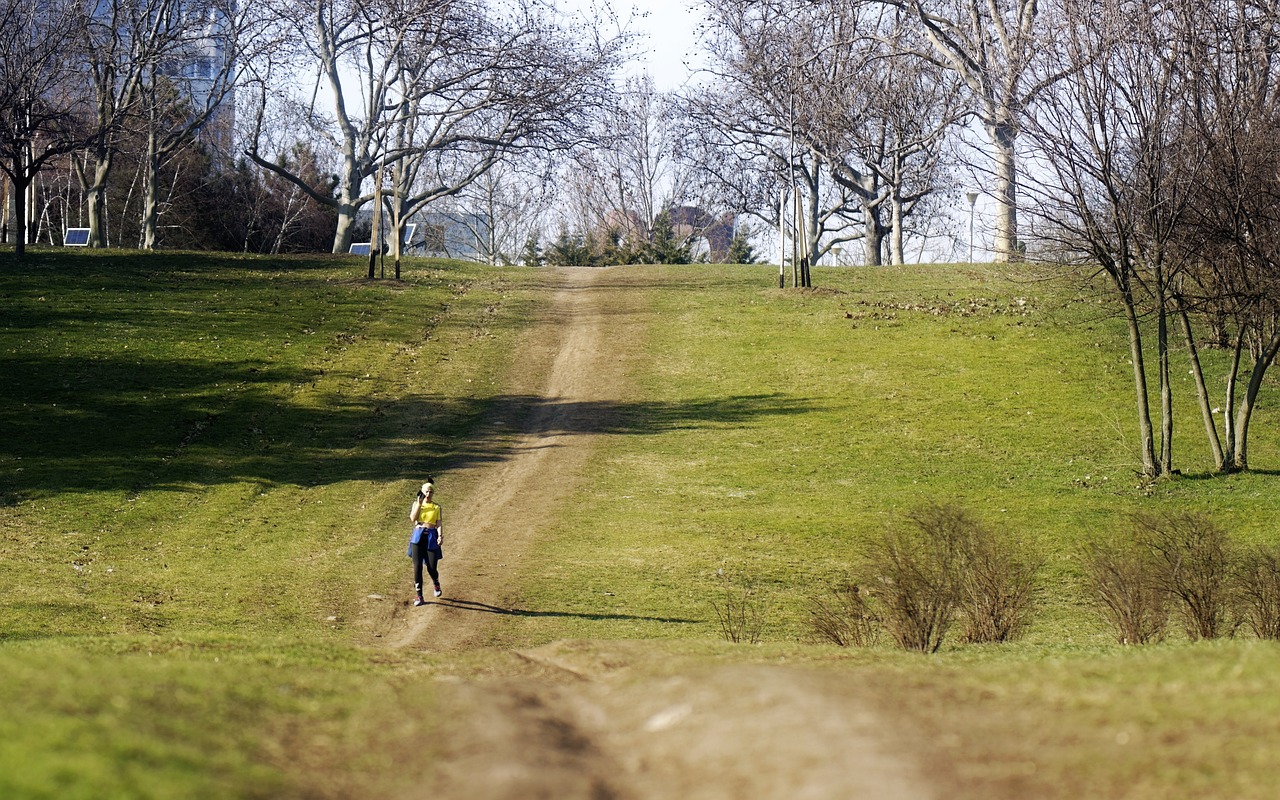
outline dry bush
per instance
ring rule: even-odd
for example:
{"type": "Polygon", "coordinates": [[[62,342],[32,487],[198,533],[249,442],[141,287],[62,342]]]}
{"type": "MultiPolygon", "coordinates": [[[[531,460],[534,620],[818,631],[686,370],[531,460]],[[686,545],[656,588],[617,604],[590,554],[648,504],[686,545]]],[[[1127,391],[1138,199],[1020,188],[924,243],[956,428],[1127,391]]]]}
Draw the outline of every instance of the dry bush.
{"type": "Polygon", "coordinates": [[[959,603],[964,619],[963,639],[970,643],[1003,642],[1015,640],[1024,632],[1031,620],[1036,576],[1043,562],[1041,558],[1029,552],[1016,538],[983,524],[962,509],[951,507],[937,507],[930,512],[934,525],[947,526],[957,543],[959,555],[957,579],[960,591],[959,603]]]}
{"type": "Polygon", "coordinates": [[[1118,537],[1105,538],[1099,537],[1086,545],[1083,559],[1094,597],[1101,604],[1104,615],[1116,630],[1119,642],[1123,644],[1144,644],[1163,638],[1168,618],[1167,593],[1153,582],[1153,567],[1149,552],[1131,540],[1118,537]]]}
{"type": "Polygon", "coordinates": [[[902,648],[936,653],[958,613],[964,622],[963,638],[970,643],[1012,641],[1024,632],[1032,616],[1036,575],[1042,562],[1014,537],[986,526],[967,510],[955,504],[929,504],[908,514],[909,525],[886,532],[869,550],[867,568],[878,584],[877,598],[881,604],[880,620],[902,648]]]}
{"type": "Polygon", "coordinates": [[[1134,519],[1135,541],[1150,554],[1151,579],[1155,586],[1177,600],[1187,633],[1193,639],[1212,639],[1231,632],[1231,581],[1236,555],[1227,534],[1205,515],[1192,513],[1158,515],[1136,515],[1134,519]]]}
{"type": "Polygon", "coordinates": [[[873,546],[869,555],[869,568],[879,584],[879,598],[884,609],[881,618],[889,632],[903,649],[932,653],[939,649],[953,620],[959,598],[956,565],[959,555],[952,528],[927,510],[911,517],[913,526],[888,530],[873,546]]]}
{"type": "Polygon", "coordinates": [[[824,595],[812,597],[809,603],[809,628],[821,639],[843,647],[853,646],[862,647],[875,645],[879,635],[879,621],[866,595],[856,583],[846,582],[824,595]]]}
{"type": "Polygon", "coordinates": [[[1236,565],[1235,580],[1240,616],[1258,638],[1275,640],[1280,638],[1280,548],[1273,546],[1258,546],[1243,554],[1236,565]]]}
{"type": "Polygon", "coordinates": [[[720,585],[719,593],[710,601],[725,639],[735,643],[745,642],[756,644],[760,642],[765,624],[768,604],[763,592],[756,589],[752,582],[733,578],[722,569],[716,572],[720,585]]]}

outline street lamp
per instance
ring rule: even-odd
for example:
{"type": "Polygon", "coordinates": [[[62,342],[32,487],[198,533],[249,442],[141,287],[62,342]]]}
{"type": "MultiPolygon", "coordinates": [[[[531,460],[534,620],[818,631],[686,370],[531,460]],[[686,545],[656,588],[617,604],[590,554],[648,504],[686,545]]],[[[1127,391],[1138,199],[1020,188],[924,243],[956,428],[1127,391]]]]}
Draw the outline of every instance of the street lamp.
{"type": "Polygon", "coordinates": [[[969,263],[973,263],[974,221],[974,210],[978,192],[969,190],[966,194],[970,207],[969,226],[968,259],[969,263]]]}

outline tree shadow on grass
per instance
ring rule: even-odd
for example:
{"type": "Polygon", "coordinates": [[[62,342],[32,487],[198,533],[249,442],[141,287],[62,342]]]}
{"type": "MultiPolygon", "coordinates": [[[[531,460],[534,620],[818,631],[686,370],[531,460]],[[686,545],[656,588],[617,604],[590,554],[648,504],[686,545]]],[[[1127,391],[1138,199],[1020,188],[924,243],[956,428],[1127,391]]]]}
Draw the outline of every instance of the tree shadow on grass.
{"type": "MultiPolygon", "coordinates": [[[[523,395],[480,397],[421,394],[402,396],[359,373],[338,371],[326,354],[340,352],[367,329],[369,316],[410,312],[372,302],[392,284],[358,282],[360,290],[333,292],[335,258],[240,259],[191,253],[141,254],[96,252],[91,254],[36,253],[20,272],[0,276],[0,296],[7,301],[0,324],[6,347],[0,350],[0,506],[85,490],[136,492],[167,487],[177,489],[236,482],[315,487],[350,480],[390,481],[513,458],[522,448],[557,446],[564,435],[650,435],[678,429],[748,425],[759,418],[811,412],[812,401],[776,393],[688,401],[582,402],[523,395]]],[[[457,322],[447,315],[425,320],[430,334],[457,322]]]]}
{"type": "Polygon", "coordinates": [[[557,437],[583,435],[652,435],[674,430],[743,425],[762,418],[803,414],[814,410],[813,401],[776,393],[688,401],[583,402],[523,394],[481,398],[420,394],[388,398],[359,396],[359,375],[337,382],[355,389],[321,391],[318,373],[243,361],[137,361],[124,357],[99,357],[91,361],[0,356],[0,432],[0,504],[12,505],[31,498],[85,490],[139,492],[149,489],[237,482],[315,486],[351,480],[394,481],[436,471],[504,461],[528,447],[555,446],[557,437]]]}

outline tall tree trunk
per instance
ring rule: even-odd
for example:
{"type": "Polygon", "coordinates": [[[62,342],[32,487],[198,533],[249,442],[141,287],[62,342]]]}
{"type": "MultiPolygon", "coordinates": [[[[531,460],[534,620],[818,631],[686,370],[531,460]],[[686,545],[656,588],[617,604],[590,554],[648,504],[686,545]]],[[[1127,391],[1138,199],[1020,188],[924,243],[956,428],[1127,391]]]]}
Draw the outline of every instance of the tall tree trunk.
{"type": "Polygon", "coordinates": [[[1198,401],[1202,414],[1202,419],[1215,464],[1215,469],[1221,472],[1227,467],[1220,437],[1213,416],[1210,398],[1189,316],[1184,306],[1179,301],[1178,310],[1196,388],[1198,401]]]}
{"type": "Polygon", "coordinates": [[[352,240],[355,217],[355,205],[351,201],[341,200],[337,205],[337,214],[334,241],[332,252],[336,254],[343,254],[349,251],[352,240]]]}
{"type": "Polygon", "coordinates": [[[1238,331],[1233,350],[1231,366],[1229,370],[1225,393],[1223,410],[1224,430],[1224,437],[1227,449],[1224,453],[1224,462],[1231,470],[1236,462],[1236,445],[1237,439],[1236,428],[1237,406],[1236,399],[1238,379],[1243,352],[1245,346],[1246,328],[1242,325],[1238,331]]]}
{"type": "Polygon", "coordinates": [[[864,232],[865,266],[881,266],[883,262],[883,249],[884,229],[879,219],[876,207],[864,205],[864,232]]]}
{"type": "Polygon", "coordinates": [[[903,204],[901,199],[895,191],[890,200],[891,205],[890,260],[893,265],[905,265],[903,227],[904,223],[903,204]]]}
{"type": "MultiPolygon", "coordinates": [[[[25,183],[15,179],[12,186],[14,195],[13,210],[15,257],[19,260],[24,260],[26,247],[26,197],[29,180],[25,183]]],[[[14,159],[14,175],[21,176],[26,174],[22,156],[20,155],[14,159]]]]}
{"type": "Polygon", "coordinates": [[[1139,444],[1143,476],[1150,478],[1160,477],[1160,466],[1156,458],[1154,443],[1154,433],[1151,416],[1141,332],[1137,311],[1131,289],[1122,278],[1110,272],[1110,276],[1122,299],[1130,345],[1139,429],[1139,444]]]}
{"type": "Polygon", "coordinates": [[[817,173],[815,169],[814,191],[810,192],[808,196],[807,242],[807,252],[801,267],[801,285],[806,288],[811,288],[812,284],[811,273],[811,267],[820,260],[821,246],[821,229],[819,219],[820,208],[817,187],[817,173]]]}
{"type": "Polygon", "coordinates": [[[13,186],[8,176],[0,175],[0,183],[3,187],[3,193],[0,199],[0,243],[6,244],[9,242],[11,202],[13,186]]]}
{"type": "Polygon", "coordinates": [[[38,187],[39,171],[34,171],[27,185],[24,196],[25,212],[25,241],[29,244],[37,244],[39,231],[38,222],[38,187]]]}
{"type": "Polygon", "coordinates": [[[1167,301],[1162,297],[1159,304],[1157,327],[1157,347],[1161,416],[1161,445],[1160,456],[1161,474],[1168,475],[1173,474],[1173,436],[1174,428],[1170,366],[1167,301]]]}
{"type": "Polygon", "coordinates": [[[1266,372],[1274,360],[1280,347],[1280,330],[1271,337],[1255,360],[1245,397],[1237,413],[1235,434],[1234,461],[1232,465],[1235,470],[1243,471],[1248,469],[1248,454],[1247,449],[1249,428],[1252,412],[1256,406],[1256,399],[1266,372]]]}
{"type": "Polygon", "coordinates": [[[159,155],[156,148],[156,139],[154,129],[148,131],[144,179],[142,220],[143,236],[143,249],[154,250],[157,243],[158,205],[159,155]]]}
{"type": "Polygon", "coordinates": [[[82,187],[87,199],[87,209],[89,228],[88,246],[92,248],[102,248],[108,246],[107,237],[107,204],[106,193],[109,176],[113,166],[114,157],[109,148],[105,148],[97,153],[90,181],[82,187]]]}
{"type": "Polygon", "coordinates": [[[1020,260],[1022,256],[1018,240],[1017,219],[1017,185],[1016,128],[1012,123],[1000,122],[987,127],[995,152],[995,189],[996,213],[994,239],[995,260],[1004,262],[1020,260]]]}
{"type": "Polygon", "coordinates": [[[358,209],[363,174],[358,168],[353,145],[344,145],[343,172],[337,190],[337,201],[335,205],[337,219],[332,254],[343,254],[348,252],[351,244],[356,213],[358,209]]]}

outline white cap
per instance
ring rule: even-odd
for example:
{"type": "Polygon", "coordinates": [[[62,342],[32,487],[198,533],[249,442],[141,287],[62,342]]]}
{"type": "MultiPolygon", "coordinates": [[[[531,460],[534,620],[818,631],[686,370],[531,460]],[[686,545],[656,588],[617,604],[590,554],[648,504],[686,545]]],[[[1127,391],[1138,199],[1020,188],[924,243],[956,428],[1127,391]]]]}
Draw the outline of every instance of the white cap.
{"type": "Polygon", "coordinates": [[[432,492],[434,488],[433,484],[429,482],[422,484],[421,491],[424,495],[425,494],[432,492]]]}

